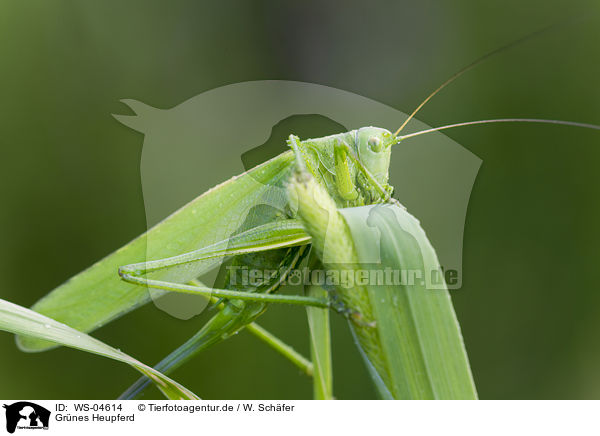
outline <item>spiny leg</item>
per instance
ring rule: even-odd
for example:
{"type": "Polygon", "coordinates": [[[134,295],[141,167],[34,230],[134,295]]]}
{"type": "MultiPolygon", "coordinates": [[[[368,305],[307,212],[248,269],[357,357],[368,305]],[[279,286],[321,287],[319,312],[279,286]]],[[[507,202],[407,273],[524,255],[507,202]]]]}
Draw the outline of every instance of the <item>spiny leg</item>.
{"type": "MultiPolygon", "coordinates": [[[[174,370],[193,357],[194,355],[246,327],[264,310],[264,305],[259,303],[248,310],[245,303],[238,298],[220,305],[220,311],[214,316],[193,336],[181,346],[171,353],[156,365],[156,369],[166,374],[174,370]]],[[[261,338],[266,341],[294,363],[300,365],[308,363],[305,359],[288,346],[262,329],[258,328],[252,331],[256,334],[260,334],[261,338]]],[[[276,280],[268,284],[261,292],[269,293],[275,291],[288,276],[290,272],[301,258],[308,247],[304,246],[295,253],[292,262],[288,263],[284,269],[280,271],[276,280]]],[[[122,394],[121,399],[133,399],[143,391],[151,383],[147,377],[141,377],[131,387],[122,394]]],[[[192,285],[202,287],[199,282],[193,280],[192,285]]]]}
{"type": "Polygon", "coordinates": [[[300,305],[310,305],[318,307],[329,307],[329,302],[322,299],[296,295],[278,295],[266,293],[254,293],[224,289],[217,289],[199,285],[191,285],[151,279],[143,276],[151,272],[218,257],[224,257],[295,246],[304,245],[310,242],[310,237],[305,233],[301,224],[296,220],[282,220],[259,226],[207,247],[167,259],[157,260],[124,266],[119,268],[119,274],[123,280],[130,283],[168,291],[233,299],[266,303],[280,303],[300,305]]]}
{"type": "Polygon", "coordinates": [[[334,157],[336,176],[336,183],[339,194],[344,200],[351,201],[358,199],[359,194],[352,179],[347,160],[348,150],[340,142],[336,140],[334,147],[334,157]]]}
{"type": "Polygon", "coordinates": [[[122,279],[127,282],[145,286],[152,288],[175,292],[197,295],[212,296],[247,301],[266,303],[274,303],[287,304],[325,308],[331,307],[329,301],[324,299],[297,295],[289,295],[263,294],[212,288],[204,286],[188,285],[144,278],[127,273],[120,270],[119,273],[122,279]]]}
{"type": "Polygon", "coordinates": [[[315,169],[311,167],[302,150],[299,144],[299,138],[294,135],[290,135],[288,139],[288,143],[292,149],[295,155],[296,170],[301,171],[308,171],[315,175],[315,169]]]}
{"type": "MultiPolygon", "coordinates": [[[[289,360],[295,365],[304,373],[309,376],[313,376],[313,366],[310,361],[299,353],[291,346],[285,343],[267,330],[255,322],[252,322],[246,326],[246,330],[278,352],[283,356],[289,360]]],[[[212,296],[211,302],[215,308],[222,310],[224,307],[223,299],[218,299],[212,296]]],[[[199,284],[199,281],[193,280],[190,284],[199,284]]]]}

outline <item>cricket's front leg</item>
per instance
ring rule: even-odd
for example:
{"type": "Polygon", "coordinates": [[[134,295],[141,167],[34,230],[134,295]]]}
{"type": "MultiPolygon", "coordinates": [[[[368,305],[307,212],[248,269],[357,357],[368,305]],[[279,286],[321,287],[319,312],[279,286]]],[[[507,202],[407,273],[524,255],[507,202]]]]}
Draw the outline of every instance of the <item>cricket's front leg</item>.
{"type": "MultiPolygon", "coordinates": [[[[363,184],[376,194],[376,197],[378,197],[387,203],[397,205],[402,208],[406,209],[399,201],[391,196],[393,189],[389,186],[384,186],[380,184],[369,170],[365,166],[356,155],[349,145],[343,141],[339,141],[335,144],[336,170],[336,179],[338,183],[338,189],[341,195],[342,192],[358,192],[353,182],[352,189],[348,188],[348,184],[347,180],[350,180],[350,174],[349,169],[346,163],[346,158],[349,158],[357,168],[364,180],[363,184]],[[338,166],[338,159],[340,163],[338,166]]],[[[355,200],[355,198],[346,198],[349,200],[355,200]]]]}

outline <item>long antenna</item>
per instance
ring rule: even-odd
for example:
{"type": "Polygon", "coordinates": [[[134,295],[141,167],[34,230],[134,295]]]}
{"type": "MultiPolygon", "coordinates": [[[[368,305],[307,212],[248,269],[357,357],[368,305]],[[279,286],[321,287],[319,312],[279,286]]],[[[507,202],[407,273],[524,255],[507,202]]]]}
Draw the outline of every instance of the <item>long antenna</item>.
{"type": "Polygon", "coordinates": [[[423,100],[403,123],[394,134],[395,137],[401,132],[408,123],[420,110],[427,102],[448,85],[468,71],[480,64],[489,58],[519,44],[535,37],[555,27],[560,24],[565,24],[561,22],[553,24],[518,39],[492,51],[482,56],[460,70],[453,75],[443,83],[423,100]]]}
{"type": "Polygon", "coordinates": [[[398,137],[398,140],[402,140],[434,132],[453,128],[480,124],[497,123],[519,122],[530,123],[535,123],[554,124],[578,127],[600,130],[600,125],[596,125],[592,124],[569,121],[545,119],[523,118],[503,118],[501,119],[494,119],[480,120],[451,124],[439,127],[424,130],[398,137]]]}

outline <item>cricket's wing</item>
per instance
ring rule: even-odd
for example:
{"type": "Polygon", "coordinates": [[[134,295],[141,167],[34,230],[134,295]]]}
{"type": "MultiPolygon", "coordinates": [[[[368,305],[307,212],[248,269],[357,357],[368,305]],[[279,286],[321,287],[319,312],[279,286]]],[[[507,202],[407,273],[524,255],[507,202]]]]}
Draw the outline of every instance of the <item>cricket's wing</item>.
{"type": "MultiPolygon", "coordinates": [[[[83,332],[89,332],[148,302],[150,295],[147,288],[126,283],[119,278],[118,271],[120,266],[152,260],[167,258],[208,246],[219,240],[225,240],[235,233],[248,214],[255,213],[257,204],[281,203],[282,187],[293,161],[292,152],[286,152],[268,161],[207,191],[131,242],[75,276],[49,293],[35,304],[31,309],[83,332]]],[[[215,266],[218,261],[196,262],[193,268],[172,268],[153,272],[153,278],[180,283],[187,282],[215,266]]],[[[21,350],[31,352],[42,351],[54,347],[55,343],[27,336],[17,336],[17,344],[21,350]]]]}

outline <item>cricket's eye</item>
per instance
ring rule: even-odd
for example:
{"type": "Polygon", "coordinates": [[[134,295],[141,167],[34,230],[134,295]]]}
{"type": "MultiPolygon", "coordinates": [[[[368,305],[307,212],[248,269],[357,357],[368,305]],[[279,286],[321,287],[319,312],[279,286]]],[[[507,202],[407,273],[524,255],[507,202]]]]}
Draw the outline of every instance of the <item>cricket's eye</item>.
{"type": "Polygon", "coordinates": [[[375,136],[373,136],[368,139],[368,144],[371,150],[375,152],[377,152],[381,151],[382,146],[381,139],[375,136]]]}

